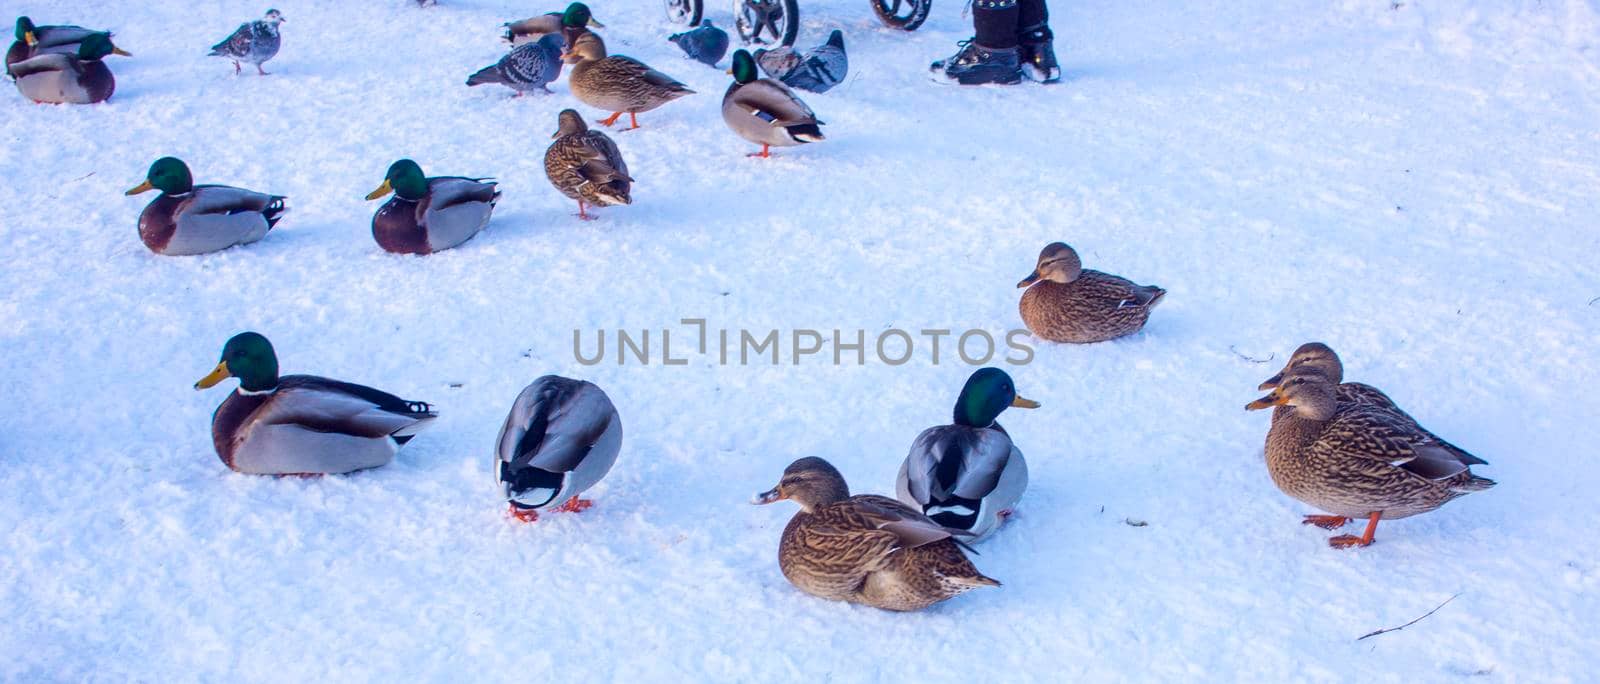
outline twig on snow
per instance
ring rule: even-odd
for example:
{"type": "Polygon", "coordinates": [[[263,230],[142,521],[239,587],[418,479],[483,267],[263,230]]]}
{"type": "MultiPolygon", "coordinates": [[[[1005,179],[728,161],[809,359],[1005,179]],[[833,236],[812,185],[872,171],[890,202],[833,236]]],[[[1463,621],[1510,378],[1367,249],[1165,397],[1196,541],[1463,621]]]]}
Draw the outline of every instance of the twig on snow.
{"type": "Polygon", "coordinates": [[[87,174],[74,179],[70,182],[75,182],[84,180],[95,175],[96,172],[92,171],[87,174]]]}
{"type": "Polygon", "coordinates": [[[1589,300],[1588,304],[1586,304],[1590,306],[1594,305],[1597,301],[1600,301],[1600,297],[1596,297],[1596,298],[1589,300]]]}
{"type": "Polygon", "coordinates": [[[1271,362],[1275,357],[1275,352],[1271,352],[1266,359],[1259,359],[1244,355],[1236,349],[1234,345],[1230,345],[1228,349],[1241,359],[1252,363],[1263,364],[1271,362]]]}
{"type": "Polygon", "coordinates": [[[1357,641],[1363,640],[1367,638],[1389,632],[1400,631],[1432,615],[1446,605],[1462,594],[1458,593],[1448,598],[1433,609],[1413,620],[1397,627],[1380,629],[1366,634],[1358,638],[1357,641]]]}

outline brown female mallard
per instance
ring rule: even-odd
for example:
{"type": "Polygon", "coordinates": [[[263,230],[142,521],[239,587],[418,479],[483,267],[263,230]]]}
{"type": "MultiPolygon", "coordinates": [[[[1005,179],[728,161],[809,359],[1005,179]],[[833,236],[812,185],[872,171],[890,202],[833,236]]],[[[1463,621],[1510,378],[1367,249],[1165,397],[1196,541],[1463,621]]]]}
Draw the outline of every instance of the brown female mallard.
{"type": "MultiPolygon", "coordinates": [[[[1317,374],[1326,378],[1335,385],[1335,397],[1339,404],[1356,404],[1387,412],[1412,425],[1439,445],[1452,453],[1460,461],[1469,465],[1487,465],[1485,461],[1439,437],[1422,426],[1383,392],[1377,388],[1367,384],[1342,382],[1342,362],[1336,353],[1327,345],[1319,342],[1309,342],[1298,347],[1283,369],[1260,385],[1258,389],[1265,391],[1276,388],[1287,375],[1317,374]]],[[[1285,406],[1274,410],[1273,419],[1277,420],[1289,411],[1285,406]]]]}
{"type": "Polygon", "coordinates": [[[1270,394],[1247,405],[1249,411],[1282,405],[1289,410],[1273,422],[1266,439],[1266,462],[1271,479],[1285,494],[1331,514],[1306,516],[1305,523],[1333,530],[1357,518],[1366,518],[1368,523],[1363,536],[1341,535],[1328,540],[1336,548],[1370,545],[1379,520],[1403,518],[1433,510],[1462,495],[1492,487],[1495,482],[1472,474],[1468,465],[1411,422],[1369,404],[1339,403],[1335,383],[1319,373],[1286,376],[1270,394]]]}
{"type": "Polygon", "coordinates": [[[1017,286],[1028,288],[1020,300],[1019,308],[1024,323],[1038,337],[1054,342],[1089,343],[1104,341],[1138,332],[1145,324],[1152,310],[1167,292],[1158,286],[1141,286],[1118,276],[1082,268],[1080,258],[1073,248],[1060,241],[1046,246],[1039,255],[1035,270],[1017,286]]]}
{"type": "Polygon", "coordinates": [[[948,530],[911,508],[889,498],[875,495],[850,495],[844,477],[824,459],[808,456],[789,465],[777,487],[757,495],[755,503],[766,504],[789,498],[802,508],[786,526],[778,549],[781,572],[800,590],[822,598],[857,603],[894,611],[916,611],[981,586],[999,586],[1000,582],[978,573],[948,530]]]}
{"type": "Polygon", "coordinates": [[[632,179],[628,176],[627,167],[615,143],[602,132],[590,130],[582,118],[575,110],[567,109],[558,114],[558,130],[552,137],[556,140],[548,147],[544,160],[547,177],[560,192],[579,203],[579,217],[585,220],[592,218],[586,212],[586,203],[598,206],[629,204],[632,179]]]}
{"type": "Polygon", "coordinates": [[[635,114],[652,110],[668,102],[695,92],[676,80],[632,58],[624,56],[608,56],[604,43],[598,35],[585,31],[573,39],[564,58],[565,63],[573,65],[569,77],[570,89],[579,100],[591,106],[613,112],[611,116],[599,122],[606,126],[612,126],[623,113],[629,113],[631,129],[639,128],[635,114]]]}

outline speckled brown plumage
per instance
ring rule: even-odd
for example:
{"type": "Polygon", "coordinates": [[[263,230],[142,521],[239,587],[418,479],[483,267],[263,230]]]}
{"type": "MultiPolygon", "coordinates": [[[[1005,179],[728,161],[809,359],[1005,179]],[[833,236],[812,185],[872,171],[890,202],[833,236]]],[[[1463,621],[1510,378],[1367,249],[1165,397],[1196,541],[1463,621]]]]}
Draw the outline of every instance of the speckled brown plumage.
{"type": "Polygon", "coordinates": [[[1153,286],[1141,286],[1121,277],[1093,270],[1082,269],[1076,251],[1062,243],[1051,243],[1041,253],[1035,271],[1018,285],[1028,288],[1021,298],[1019,308],[1024,324],[1037,336],[1048,341],[1068,343],[1090,343],[1104,341],[1138,332],[1146,323],[1152,310],[1165,294],[1163,289],[1153,286]]]}
{"type": "Polygon", "coordinates": [[[1274,422],[1266,438],[1266,462],[1271,479],[1285,494],[1324,511],[1345,518],[1365,518],[1374,513],[1381,519],[1397,519],[1431,511],[1464,494],[1493,487],[1494,481],[1471,474],[1468,465],[1446,450],[1424,432],[1387,411],[1364,404],[1337,402],[1334,384],[1321,375],[1297,375],[1286,378],[1272,394],[1248,405],[1252,409],[1286,405],[1290,410],[1274,422]]]}
{"type": "Polygon", "coordinates": [[[598,206],[629,204],[632,178],[628,176],[628,169],[616,144],[602,132],[591,130],[574,109],[560,111],[555,139],[546,151],[544,162],[547,178],[563,195],[580,202],[580,214],[583,213],[582,203],[598,206]]]}
{"type": "Polygon", "coordinates": [[[978,573],[949,532],[913,509],[887,497],[872,495],[849,496],[842,475],[823,459],[804,458],[789,466],[779,486],[761,496],[763,504],[785,498],[795,500],[802,508],[786,526],[779,547],[779,568],[795,587],[818,597],[862,604],[893,611],[917,611],[980,586],[998,586],[999,582],[978,573]]]}
{"type": "Polygon", "coordinates": [[[569,77],[570,90],[579,100],[591,106],[613,112],[613,116],[603,121],[607,125],[613,124],[621,113],[635,114],[650,111],[668,102],[694,92],[678,81],[630,57],[608,55],[602,39],[592,32],[584,32],[575,39],[563,61],[572,65],[569,77]]]}

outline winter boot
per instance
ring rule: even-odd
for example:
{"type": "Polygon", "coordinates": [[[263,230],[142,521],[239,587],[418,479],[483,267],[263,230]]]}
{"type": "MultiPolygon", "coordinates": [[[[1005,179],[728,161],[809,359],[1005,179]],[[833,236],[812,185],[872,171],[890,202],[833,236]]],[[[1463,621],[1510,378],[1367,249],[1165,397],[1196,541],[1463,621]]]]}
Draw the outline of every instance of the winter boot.
{"type": "Polygon", "coordinates": [[[973,0],[974,37],[960,43],[960,50],[950,58],[934,62],[930,67],[935,71],[942,71],[948,80],[965,85],[973,85],[994,83],[1009,84],[1019,83],[1022,78],[1017,38],[1018,0],[973,0]]]}
{"type": "Polygon", "coordinates": [[[1047,26],[1040,25],[1024,30],[1020,38],[1020,58],[1024,72],[1030,79],[1043,83],[1056,83],[1060,81],[1061,71],[1053,49],[1053,34],[1047,26]]]}

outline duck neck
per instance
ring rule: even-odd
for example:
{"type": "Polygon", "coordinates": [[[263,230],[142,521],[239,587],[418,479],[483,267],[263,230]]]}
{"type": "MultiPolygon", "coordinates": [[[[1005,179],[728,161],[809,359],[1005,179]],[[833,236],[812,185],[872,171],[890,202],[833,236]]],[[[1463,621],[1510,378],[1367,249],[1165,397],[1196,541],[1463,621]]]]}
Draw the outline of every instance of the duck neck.
{"type": "Polygon", "coordinates": [[[1280,457],[1295,453],[1315,440],[1321,433],[1327,420],[1307,417],[1301,411],[1281,406],[1274,414],[1272,424],[1267,437],[1266,451],[1269,458],[1280,457]]]}

